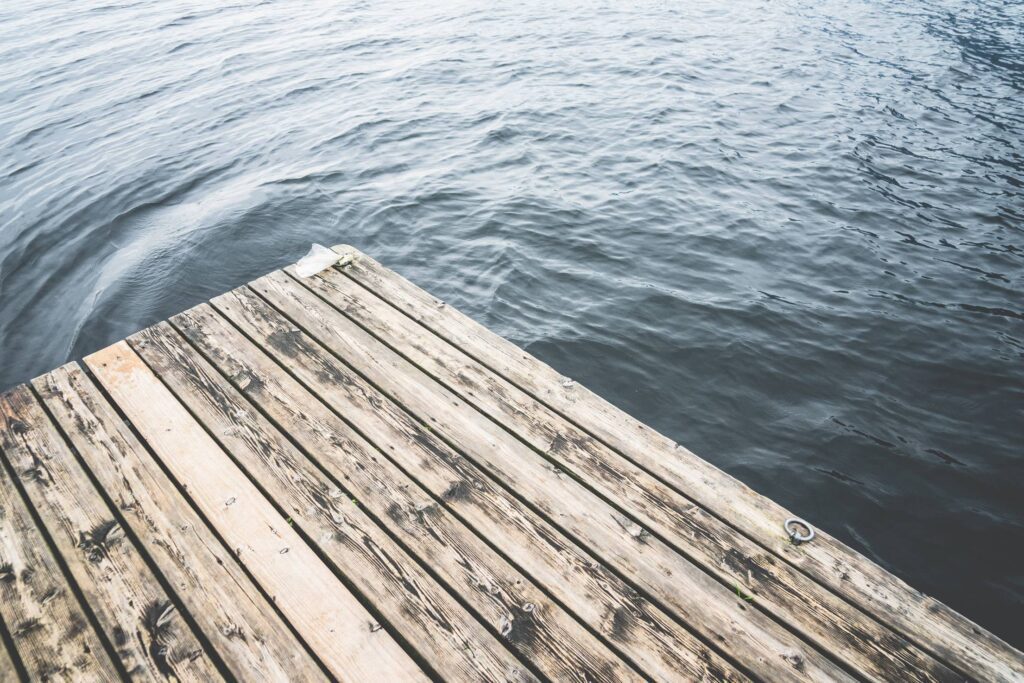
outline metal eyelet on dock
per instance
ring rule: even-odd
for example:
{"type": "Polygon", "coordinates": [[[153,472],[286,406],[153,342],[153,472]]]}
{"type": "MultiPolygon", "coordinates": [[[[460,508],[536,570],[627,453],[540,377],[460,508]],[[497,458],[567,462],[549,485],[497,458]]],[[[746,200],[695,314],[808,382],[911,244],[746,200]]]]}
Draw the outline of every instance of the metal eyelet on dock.
{"type": "Polygon", "coordinates": [[[784,524],[784,528],[793,543],[797,545],[812,540],[815,536],[815,529],[807,522],[800,518],[793,517],[786,520],[784,524]],[[801,525],[807,529],[807,534],[800,534],[796,529],[794,525],[801,525]]]}

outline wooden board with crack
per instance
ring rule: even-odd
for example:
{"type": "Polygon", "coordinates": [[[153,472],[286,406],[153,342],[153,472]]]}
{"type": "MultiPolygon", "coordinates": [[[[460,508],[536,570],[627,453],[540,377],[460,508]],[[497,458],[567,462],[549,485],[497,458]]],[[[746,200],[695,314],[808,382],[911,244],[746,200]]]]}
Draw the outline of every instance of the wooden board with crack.
{"type": "Polygon", "coordinates": [[[1024,656],[997,638],[820,531],[812,542],[794,546],[781,528],[789,513],[352,247],[335,247],[338,263],[308,275],[289,266],[2,394],[0,412],[0,675],[38,680],[142,678],[152,680],[780,680],[1012,680],[1024,678],[1024,656]]]}

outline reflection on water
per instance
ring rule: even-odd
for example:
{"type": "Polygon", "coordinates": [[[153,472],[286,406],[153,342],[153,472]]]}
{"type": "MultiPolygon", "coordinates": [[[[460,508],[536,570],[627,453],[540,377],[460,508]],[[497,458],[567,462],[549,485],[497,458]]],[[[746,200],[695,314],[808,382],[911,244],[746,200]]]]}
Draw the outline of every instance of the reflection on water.
{"type": "Polygon", "coordinates": [[[463,3],[436,9],[409,2],[290,3],[278,0],[227,5],[146,0],[101,6],[59,0],[0,7],[0,387],[24,380],[302,256],[310,242],[353,243],[699,453],[1015,643],[1024,644],[1022,445],[1024,434],[1024,231],[1024,5],[1010,2],[760,1],[583,5],[463,3]]]}

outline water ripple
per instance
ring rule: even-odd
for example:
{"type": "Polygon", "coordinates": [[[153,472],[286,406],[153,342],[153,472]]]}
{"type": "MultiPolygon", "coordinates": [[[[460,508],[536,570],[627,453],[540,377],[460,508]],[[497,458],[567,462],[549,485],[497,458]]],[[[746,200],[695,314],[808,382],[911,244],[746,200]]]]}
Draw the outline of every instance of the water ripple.
{"type": "Polygon", "coordinates": [[[765,493],[835,533],[915,584],[1022,646],[1024,485],[1024,303],[1024,5],[1008,0],[892,0],[658,3],[583,2],[570,13],[550,3],[283,2],[101,4],[33,1],[0,5],[0,387],[20,382],[298,258],[312,241],[357,245],[765,493]]]}

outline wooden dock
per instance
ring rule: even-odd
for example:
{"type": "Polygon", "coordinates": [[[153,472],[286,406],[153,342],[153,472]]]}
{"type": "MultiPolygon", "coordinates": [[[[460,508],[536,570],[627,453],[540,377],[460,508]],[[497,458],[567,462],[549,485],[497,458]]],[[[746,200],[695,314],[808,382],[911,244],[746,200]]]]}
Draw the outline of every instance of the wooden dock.
{"type": "Polygon", "coordinates": [[[165,679],[194,680],[535,680],[1024,681],[1024,655],[941,603],[918,592],[819,529],[813,541],[794,545],[782,526],[793,515],[354,249],[336,247],[343,264],[302,279],[290,268],[268,275],[88,356],[0,396],[0,680],[165,679]]]}

